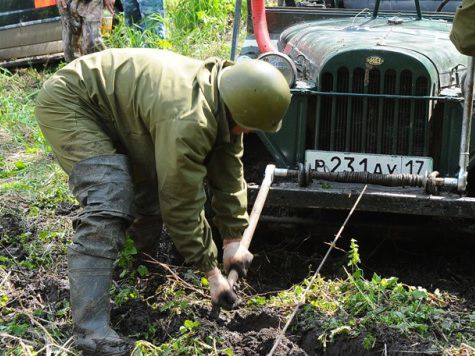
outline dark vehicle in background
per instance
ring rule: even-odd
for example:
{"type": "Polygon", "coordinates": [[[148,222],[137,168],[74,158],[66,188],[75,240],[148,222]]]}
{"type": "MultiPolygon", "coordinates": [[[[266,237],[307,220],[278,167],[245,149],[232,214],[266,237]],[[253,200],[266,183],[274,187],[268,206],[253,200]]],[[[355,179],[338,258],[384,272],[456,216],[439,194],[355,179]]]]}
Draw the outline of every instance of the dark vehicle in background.
{"type": "Polygon", "coordinates": [[[8,67],[21,65],[38,62],[43,62],[48,60],[62,58],[62,38],[60,17],[57,9],[55,0],[0,0],[0,66],[8,67]]]}
{"type": "MultiPolygon", "coordinates": [[[[475,132],[469,129],[473,120],[471,97],[465,104],[464,95],[468,68],[473,68],[473,61],[459,53],[449,39],[454,13],[459,1],[340,0],[309,1],[278,1],[282,6],[263,9],[263,1],[251,1],[254,23],[237,60],[260,58],[277,66],[289,81],[293,97],[281,131],[275,134],[258,133],[262,150],[261,170],[270,161],[277,165],[276,176],[286,176],[273,183],[267,204],[276,207],[328,209],[350,209],[365,183],[370,184],[357,210],[362,211],[475,219],[475,132]]],[[[251,198],[259,187],[250,185],[251,198]]],[[[254,147],[248,152],[255,152],[259,148],[254,147]]]]}

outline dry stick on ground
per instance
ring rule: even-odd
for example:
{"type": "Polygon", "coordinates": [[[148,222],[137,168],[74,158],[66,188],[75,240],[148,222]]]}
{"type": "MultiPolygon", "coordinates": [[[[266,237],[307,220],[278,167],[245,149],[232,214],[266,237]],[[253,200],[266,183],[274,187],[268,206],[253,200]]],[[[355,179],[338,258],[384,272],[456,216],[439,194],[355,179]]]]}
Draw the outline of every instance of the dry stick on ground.
{"type": "Polygon", "coordinates": [[[11,271],[8,271],[5,276],[0,283],[0,287],[2,287],[7,281],[11,273],[11,271]]]}
{"type": "Polygon", "coordinates": [[[461,345],[460,346],[466,349],[467,354],[467,356],[469,351],[470,353],[471,355],[473,351],[473,354],[475,354],[475,348],[465,343],[461,343],[461,345]]]}
{"type": "Polygon", "coordinates": [[[435,329],[439,335],[440,336],[442,336],[444,340],[448,343],[449,343],[449,341],[447,337],[444,333],[442,329],[437,325],[431,317],[429,319],[432,325],[435,329]]]}
{"type": "Polygon", "coordinates": [[[305,303],[305,298],[307,293],[312,285],[319,274],[322,267],[339,238],[351,216],[358,205],[361,199],[367,188],[367,185],[365,185],[358,197],[355,203],[349,213],[343,224],[338,232],[335,237],[326,253],[317,269],[307,286],[300,300],[295,307],[293,311],[281,332],[276,339],[273,346],[268,355],[268,356],[272,356],[276,350],[282,339],[287,329],[290,325],[300,307],[305,303]]]}
{"type": "Polygon", "coordinates": [[[55,348],[72,355],[77,355],[77,352],[68,349],[63,346],[60,345],[55,343],[48,343],[50,344],[46,344],[42,349],[38,350],[35,354],[40,354],[46,349],[51,349],[51,347],[55,348]]]}
{"type": "MultiPolygon", "coordinates": [[[[63,351],[74,355],[76,353],[72,351],[71,351],[60,345],[56,343],[54,338],[42,324],[36,320],[37,318],[35,318],[29,310],[23,306],[23,305],[20,300],[20,305],[22,309],[22,313],[28,317],[32,323],[37,325],[44,333],[45,341],[47,342],[45,346],[37,352],[39,353],[51,346],[52,346],[63,351]]],[[[52,322],[50,322],[46,320],[38,318],[43,321],[52,324],[53,324],[55,328],[57,326],[52,322]]]]}
{"type": "Polygon", "coordinates": [[[7,338],[5,339],[10,339],[25,343],[26,344],[28,344],[32,346],[34,345],[34,342],[20,338],[21,337],[16,337],[16,336],[5,333],[0,333],[0,339],[7,338]]]}
{"type": "Polygon", "coordinates": [[[169,265],[166,264],[158,261],[146,254],[145,255],[151,260],[145,261],[158,265],[170,273],[173,278],[174,279],[178,282],[182,284],[187,288],[197,293],[203,297],[209,299],[210,297],[194,286],[189,283],[185,281],[174,272],[169,265]]]}
{"type": "Polygon", "coordinates": [[[73,344],[74,340],[74,338],[72,335],[62,346],[62,348],[70,350],[69,349],[69,347],[73,344]]]}

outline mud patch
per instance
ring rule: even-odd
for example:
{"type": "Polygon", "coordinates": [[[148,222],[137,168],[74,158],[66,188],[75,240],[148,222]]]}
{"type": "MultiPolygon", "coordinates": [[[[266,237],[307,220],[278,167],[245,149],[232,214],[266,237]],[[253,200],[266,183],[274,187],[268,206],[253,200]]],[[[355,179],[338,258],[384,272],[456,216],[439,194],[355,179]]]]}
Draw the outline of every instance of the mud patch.
{"type": "Polygon", "coordinates": [[[158,319],[159,321],[161,317],[160,313],[153,309],[141,300],[134,300],[128,302],[121,306],[112,308],[111,319],[115,325],[117,331],[124,335],[131,335],[131,331],[140,332],[146,332],[149,326],[154,324],[158,319]]]}
{"type": "Polygon", "coordinates": [[[280,320],[275,311],[267,310],[263,310],[259,313],[252,313],[244,317],[243,318],[239,312],[235,313],[233,318],[229,324],[227,324],[227,328],[231,331],[236,331],[242,333],[253,331],[258,331],[265,328],[277,328],[280,324],[280,320]]]}
{"type": "Polygon", "coordinates": [[[35,238],[36,228],[21,218],[22,214],[19,212],[11,211],[0,216],[0,256],[5,256],[6,260],[10,261],[10,262],[14,260],[18,262],[25,261],[28,257],[28,255],[24,245],[35,238]]]}
{"type": "Polygon", "coordinates": [[[0,216],[0,237],[2,240],[8,236],[17,236],[23,233],[27,230],[27,226],[25,222],[19,217],[20,213],[16,214],[12,213],[6,213],[0,216]]]}
{"type": "MultiPolygon", "coordinates": [[[[226,332],[228,340],[231,342],[235,355],[266,355],[272,348],[276,338],[280,332],[281,322],[278,311],[265,308],[259,312],[250,313],[244,316],[240,316],[242,312],[236,312],[231,320],[225,327],[231,332],[226,332]]],[[[276,351],[276,355],[305,355],[305,353],[296,342],[284,336],[276,351]]]]}
{"type": "Polygon", "coordinates": [[[49,276],[45,278],[44,283],[41,289],[41,295],[43,295],[46,301],[53,304],[64,300],[69,298],[69,282],[65,279],[60,279],[56,276],[52,275],[54,276],[49,276]]]}
{"type": "Polygon", "coordinates": [[[80,207],[79,205],[68,202],[61,202],[56,208],[56,212],[55,210],[56,215],[64,216],[69,215],[78,210],[80,207]]]}
{"type": "Polygon", "coordinates": [[[303,335],[300,341],[300,345],[307,355],[313,355],[325,354],[332,355],[358,355],[362,356],[373,355],[384,355],[381,350],[369,351],[364,349],[362,345],[363,341],[363,337],[349,337],[345,338],[339,337],[329,343],[324,347],[319,339],[320,333],[316,330],[310,330],[303,335]]]}
{"type": "MultiPolygon", "coordinates": [[[[231,341],[235,355],[244,355],[248,356],[255,355],[266,355],[272,349],[278,330],[265,328],[258,331],[252,331],[240,334],[235,334],[235,339],[231,341]]],[[[298,346],[297,344],[286,337],[284,337],[278,346],[275,352],[275,355],[296,355],[294,356],[306,355],[305,351],[298,346]]]]}

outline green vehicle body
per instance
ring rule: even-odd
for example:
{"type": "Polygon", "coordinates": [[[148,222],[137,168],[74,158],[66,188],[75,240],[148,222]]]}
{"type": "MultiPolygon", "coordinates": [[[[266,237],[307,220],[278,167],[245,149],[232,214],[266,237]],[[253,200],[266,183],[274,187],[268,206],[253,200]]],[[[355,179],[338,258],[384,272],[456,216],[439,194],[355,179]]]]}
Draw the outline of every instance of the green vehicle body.
{"type": "MultiPolygon", "coordinates": [[[[293,98],[281,130],[275,134],[258,133],[259,137],[278,167],[294,169],[301,163],[305,164],[305,150],[313,150],[405,156],[429,157],[433,158],[433,170],[438,171],[440,177],[458,178],[463,109],[463,97],[462,90],[468,58],[460,54],[449,40],[454,13],[424,12],[421,19],[415,11],[382,11],[377,14],[360,9],[306,8],[267,8],[266,15],[270,34],[279,51],[287,55],[294,62],[298,73],[296,85],[292,89],[293,98]]],[[[314,193],[313,197],[303,199],[305,191],[283,184],[274,189],[281,202],[298,198],[302,207],[332,208],[332,195],[341,197],[355,189],[340,184],[323,193],[318,186],[306,190],[308,196],[314,193]],[[315,199],[321,199],[324,194],[328,202],[314,203],[315,199]]],[[[440,192],[447,204],[445,208],[422,212],[415,204],[413,214],[475,217],[474,200],[445,192],[440,192]],[[464,209],[457,206],[463,199],[464,209]]],[[[411,198],[405,203],[404,194],[413,196],[414,190],[401,188],[388,191],[398,196],[395,209],[380,202],[374,206],[366,205],[363,210],[375,211],[404,212],[412,203],[411,198]]],[[[257,57],[258,50],[252,32],[241,50],[241,56],[257,57]]],[[[471,130],[469,171],[475,171],[475,130],[471,130]]],[[[333,208],[348,208],[348,203],[336,204],[333,208]]],[[[421,201],[431,197],[422,192],[421,201]]],[[[469,196],[472,186],[470,173],[469,178],[469,196]]],[[[271,204],[278,205],[276,199],[270,198],[271,204]]]]}

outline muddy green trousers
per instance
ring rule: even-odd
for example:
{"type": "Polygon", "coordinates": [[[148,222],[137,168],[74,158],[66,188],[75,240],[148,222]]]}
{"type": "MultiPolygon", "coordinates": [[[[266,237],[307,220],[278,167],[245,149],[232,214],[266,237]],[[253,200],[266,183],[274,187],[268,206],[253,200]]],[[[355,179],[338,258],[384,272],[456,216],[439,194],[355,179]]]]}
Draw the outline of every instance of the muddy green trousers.
{"type": "MultiPolygon", "coordinates": [[[[107,120],[100,120],[98,114],[80,103],[77,98],[56,88],[51,91],[42,90],[38,97],[36,112],[37,120],[45,138],[50,144],[54,154],[60,165],[70,177],[70,183],[72,190],[74,185],[71,181],[71,177],[75,167],[80,163],[96,157],[106,157],[112,155],[123,155],[127,157],[130,176],[130,180],[124,184],[131,184],[132,193],[131,206],[122,208],[129,212],[131,218],[134,222],[128,231],[134,238],[138,249],[148,253],[153,251],[158,242],[161,230],[162,222],[160,214],[156,173],[151,167],[155,167],[154,157],[144,154],[142,145],[125,145],[121,143],[126,140],[121,140],[112,123],[108,124],[107,120]],[[138,157],[141,159],[130,159],[138,157]]],[[[102,257],[113,258],[109,253],[104,252],[102,257]]],[[[76,197],[81,204],[81,198],[75,193],[76,197]]],[[[104,178],[113,181],[114,177],[104,178]]],[[[85,174],[77,172],[76,176],[85,174]]]]}

